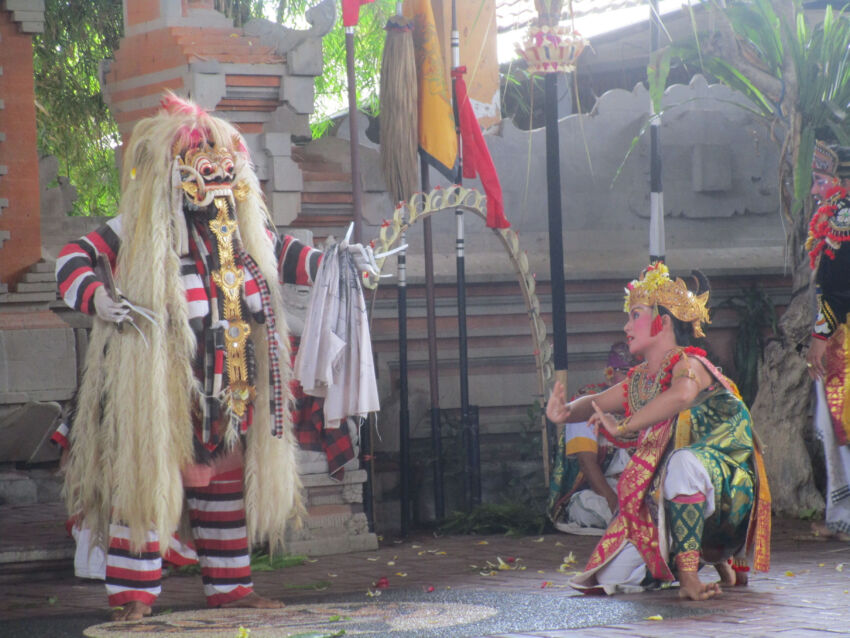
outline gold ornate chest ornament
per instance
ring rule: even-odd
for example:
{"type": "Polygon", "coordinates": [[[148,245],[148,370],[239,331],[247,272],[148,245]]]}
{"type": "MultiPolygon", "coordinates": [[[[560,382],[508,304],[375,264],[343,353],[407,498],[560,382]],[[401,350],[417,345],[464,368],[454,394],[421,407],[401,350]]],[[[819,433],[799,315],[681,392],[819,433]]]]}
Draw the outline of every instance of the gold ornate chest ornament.
{"type": "Polygon", "coordinates": [[[240,418],[244,416],[248,405],[253,402],[256,392],[249,376],[249,366],[247,354],[247,342],[251,332],[251,326],[243,319],[241,297],[244,281],[244,273],[234,259],[233,241],[237,226],[235,220],[230,216],[228,199],[224,197],[216,197],[214,201],[218,214],[210,223],[210,229],[217,241],[220,267],[211,274],[211,279],[222,293],[222,312],[225,325],[224,333],[226,353],[225,360],[229,383],[229,395],[227,400],[232,413],[240,418]]]}

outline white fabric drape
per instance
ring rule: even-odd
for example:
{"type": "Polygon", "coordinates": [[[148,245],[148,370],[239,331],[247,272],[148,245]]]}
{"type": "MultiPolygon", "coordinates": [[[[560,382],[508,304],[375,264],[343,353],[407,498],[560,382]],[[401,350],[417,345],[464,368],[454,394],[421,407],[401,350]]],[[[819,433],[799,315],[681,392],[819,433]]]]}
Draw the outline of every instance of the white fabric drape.
{"type": "Polygon", "coordinates": [[[366,308],[358,271],[348,250],[336,243],[326,251],[316,276],[293,372],[307,394],[324,398],[325,427],[338,428],[344,419],[351,416],[365,416],[380,409],[366,308]]]}

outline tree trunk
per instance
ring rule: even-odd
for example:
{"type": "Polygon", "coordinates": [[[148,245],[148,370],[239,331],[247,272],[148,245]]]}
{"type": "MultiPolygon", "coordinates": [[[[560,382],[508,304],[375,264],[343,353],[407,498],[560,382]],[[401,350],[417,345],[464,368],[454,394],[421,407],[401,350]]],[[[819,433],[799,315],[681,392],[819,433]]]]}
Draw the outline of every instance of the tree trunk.
{"type": "MultiPolygon", "coordinates": [[[[804,247],[812,203],[808,197],[801,211],[794,211],[794,175],[802,130],[805,125],[794,101],[798,93],[796,68],[788,55],[781,70],[785,85],[785,98],[780,108],[790,126],[783,143],[779,169],[780,211],[786,222],[787,241],[786,248],[792,276],[792,294],[790,303],[778,323],[778,335],[767,344],[760,368],[758,392],[751,409],[755,427],[765,447],[764,456],[773,499],[773,510],[777,513],[799,515],[808,510],[822,511],[825,505],[823,497],[815,485],[810,450],[820,443],[814,441],[812,383],[808,374],[804,354],[810,338],[813,315],[813,298],[810,286],[811,273],[804,247]]],[[[793,0],[772,3],[783,23],[790,26],[796,23],[797,10],[793,0]]]]}
{"type": "Polygon", "coordinates": [[[813,439],[812,384],[808,374],[804,356],[805,350],[798,352],[798,344],[808,343],[812,318],[812,300],[808,283],[808,266],[805,261],[797,264],[791,301],[779,321],[777,337],[769,342],[765,350],[759,373],[759,389],[751,409],[756,430],[764,446],[765,463],[773,499],[773,510],[777,513],[798,515],[807,510],[823,511],[824,499],[815,486],[809,449],[813,439]]]}

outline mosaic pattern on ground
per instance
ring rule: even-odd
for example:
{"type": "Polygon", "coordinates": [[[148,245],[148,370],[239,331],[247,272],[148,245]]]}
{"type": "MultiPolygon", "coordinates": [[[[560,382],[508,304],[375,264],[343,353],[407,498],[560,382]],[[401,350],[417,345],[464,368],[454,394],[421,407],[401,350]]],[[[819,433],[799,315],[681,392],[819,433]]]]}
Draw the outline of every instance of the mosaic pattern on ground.
{"type": "Polygon", "coordinates": [[[240,635],[240,627],[250,631],[249,638],[317,638],[336,635],[353,636],[371,636],[377,634],[424,631],[478,622],[496,615],[498,610],[490,606],[454,603],[406,602],[372,602],[306,605],[294,605],[272,610],[238,609],[201,610],[160,615],[133,622],[114,622],[95,625],[85,630],[84,635],[90,638],[115,638],[122,637],[145,638],[157,638],[165,636],[196,636],[200,638],[235,638],[240,635]]]}

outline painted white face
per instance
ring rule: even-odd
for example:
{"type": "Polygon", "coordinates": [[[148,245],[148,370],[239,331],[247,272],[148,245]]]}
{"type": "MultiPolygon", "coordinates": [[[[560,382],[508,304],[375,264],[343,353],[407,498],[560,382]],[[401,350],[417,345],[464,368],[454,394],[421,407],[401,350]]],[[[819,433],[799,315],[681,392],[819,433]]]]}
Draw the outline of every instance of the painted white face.
{"type": "Polygon", "coordinates": [[[815,171],[812,176],[812,187],[810,192],[814,197],[817,205],[819,205],[826,199],[826,195],[834,186],[838,185],[839,181],[836,177],[828,174],[815,171]]]}
{"type": "Polygon", "coordinates": [[[645,305],[637,304],[630,307],[628,314],[628,319],[624,327],[627,343],[632,354],[642,356],[651,342],[651,325],[653,320],[652,309],[645,305]]]}

